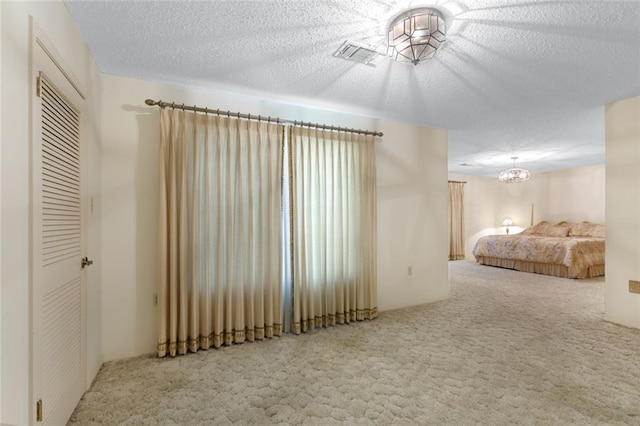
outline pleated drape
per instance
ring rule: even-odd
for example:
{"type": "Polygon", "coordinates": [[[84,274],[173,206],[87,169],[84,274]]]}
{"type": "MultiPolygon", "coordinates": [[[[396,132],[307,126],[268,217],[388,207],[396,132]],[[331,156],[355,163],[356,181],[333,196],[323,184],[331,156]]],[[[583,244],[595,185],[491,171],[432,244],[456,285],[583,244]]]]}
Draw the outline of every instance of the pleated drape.
{"type": "Polygon", "coordinates": [[[182,354],[192,351],[280,335],[281,331],[281,184],[283,129],[281,125],[193,113],[177,109],[160,109],[161,135],[160,164],[161,193],[158,249],[159,269],[158,302],[158,356],[182,354]]]}
{"type": "Polygon", "coordinates": [[[293,286],[293,310],[292,329],[295,334],[315,328],[377,317],[376,244],[376,178],[374,138],[370,136],[293,127],[290,136],[291,201],[293,286]]]}
{"type": "Polygon", "coordinates": [[[448,188],[449,193],[448,212],[449,246],[449,260],[461,260],[465,258],[464,233],[464,182],[456,182],[448,181],[448,188]]]}

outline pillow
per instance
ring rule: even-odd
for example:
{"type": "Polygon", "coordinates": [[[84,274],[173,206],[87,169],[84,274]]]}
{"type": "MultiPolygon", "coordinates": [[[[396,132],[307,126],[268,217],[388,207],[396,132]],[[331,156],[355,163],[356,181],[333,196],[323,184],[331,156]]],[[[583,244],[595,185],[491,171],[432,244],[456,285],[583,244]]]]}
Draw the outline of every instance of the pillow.
{"type": "Polygon", "coordinates": [[[521,233],[524,234],[545,235],[548,231],[548,230],[551,226],[551,224],[545,221],[543,221],[537,224],[528,227],[521,233]]]}
{"type": "Polygon", "coordinates": [[[594,229],[594,224],[584,221],[586,222],[572,224],[569,235],[577,237],[587,237],[592,236],[594,229]]]}
{"type": "Polygon", "coordinates": [[[592,237],[605,238],[606,234],[606,229],[604,224],[594,224],[594,228],[592,231],[592,237]]]}
{"type": "Polygon", "coordinates": [[[569,236],[582,237],[592,237],[605,238],[605,225],[592,223],[586,221],[578,224],[573,224],[570,231],[569,236]]]}
{"type": "Polygon", "coordinates": [[[521,232],[521,234],[526,235],[533,234],[533,230],[535,227],[535,225],[530,225],[521,232]]]}
{"type": "Polygon", "coordinates": [[[569,226],[560,226],[556,225],[549,228],[547,235],[549,236],[558,237],[564,237],[568,236],[570,228],[569,226]]]}

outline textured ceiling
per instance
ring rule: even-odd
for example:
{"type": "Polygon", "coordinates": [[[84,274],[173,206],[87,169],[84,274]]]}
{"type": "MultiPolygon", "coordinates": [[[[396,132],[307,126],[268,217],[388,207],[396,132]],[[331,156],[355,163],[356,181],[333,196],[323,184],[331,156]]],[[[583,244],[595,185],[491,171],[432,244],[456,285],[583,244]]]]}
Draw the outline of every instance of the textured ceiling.
{"type": "Polygon", "coordinates": [[[249,94],[423,125],[449,129],[449,172],[490,176],[511,165],[511,156],[519,156],[518,165],[529,167],[534,173],[604,163],[604,104],[640,93],[640,1],[592,1],[472,0],[419,2],[391,0],[226,0],[203,2],[151,1],[65,1],[101,70],[106,73],[249,94]],[[376,57],[373,67],[342,60],[331,55],[346,39],[368,43],[384,52],[386,27],[390,19],[407,8],[435,5],[446,17],[447,41],[431,61],[415,66],[397,63],[385,56],[376,57]]]}

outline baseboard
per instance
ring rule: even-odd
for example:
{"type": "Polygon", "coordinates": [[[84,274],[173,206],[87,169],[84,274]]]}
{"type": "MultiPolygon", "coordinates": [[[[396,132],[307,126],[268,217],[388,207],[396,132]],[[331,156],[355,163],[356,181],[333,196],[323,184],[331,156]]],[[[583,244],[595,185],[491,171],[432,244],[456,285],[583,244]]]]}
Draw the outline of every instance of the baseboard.
{"type": "Polygon", "coordinates": [[[89,366],[87,367],[89,371],[88,372],[87,378],[86,389],[89,389],[96,377],[100,369],[104,363],[104,357],[100,357],[100,359],[98,363],[97,363],[93,365],[98,367],[89,369],[89,366]]]}
{"type": "Polygon", "coordinates": [[[637,322],[629,321],[628,319],[614,316],[605,314],[604,317],[605,321],[613,323],[627,327],[632,328],[640,329],[640,317],[637,322]]]}
{"type": "Polygon", "coordinates": [[[146,354],[142,354],[133,352],[128,352],[126,353],[113,353],[103,354],[103,363],[125,359],[131,358],[143,355],[145,355],[146,354]]]}
{"type": "Polygon", "coordinates": [[[446,296],[422,300],[414,301],[410,304],[388,305],[390,306],[379,307],[378,310],[380,312],[390,311],[400,309],[427,304],[429,304],[449,299],[449,295],[444,295],[446,296]]]}

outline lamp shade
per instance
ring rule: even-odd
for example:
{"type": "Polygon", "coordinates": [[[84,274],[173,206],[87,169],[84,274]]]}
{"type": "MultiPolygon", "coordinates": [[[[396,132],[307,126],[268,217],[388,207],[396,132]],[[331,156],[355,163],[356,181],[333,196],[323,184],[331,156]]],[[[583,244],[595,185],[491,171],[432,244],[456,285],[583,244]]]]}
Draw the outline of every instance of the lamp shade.
{"type": "Polygon", "coordinates": [[[514,224],[513,220],[509,217],[505,217],[502,222],[501,225],[504,226],[513,226],[514,224]]]}

